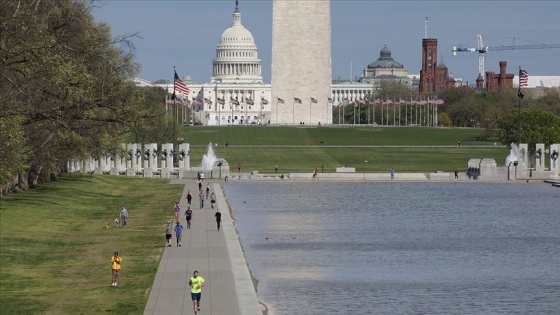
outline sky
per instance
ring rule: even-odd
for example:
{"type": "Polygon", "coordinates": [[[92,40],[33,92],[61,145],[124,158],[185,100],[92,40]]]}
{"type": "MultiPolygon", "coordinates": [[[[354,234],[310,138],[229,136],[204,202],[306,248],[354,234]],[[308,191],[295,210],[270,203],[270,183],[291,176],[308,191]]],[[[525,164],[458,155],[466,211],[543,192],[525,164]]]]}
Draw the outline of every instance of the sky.
{"type": "MultiPolygon", "coordinates": [[[[453,56],[450,49],[454,46],[477,47],[476,35],[481,33],[485,46],[545,44],[560,44],[560,1],[517,1],[513,0],[491,1],[455,1],[451,0],[423,1],[332,0],[331,8],[332,79],[347,79],[361,76],[364,68],[379,58],[379,52],[385,44],[391,49],[393,58],[405,66],[410,74],[419,74],[421,67],[421,44],[425,34],[425,18],[428,17],[428,38],[438,38],[438,53],[453,76],[473,84],[478,74],[478,52],[461,52],[453,56]]],[[[209,82],[212,74],[212,63],[221,34],[231,26],[235,0],[98,0],[92,12],[96,20],[107,24],[111,27],[112,35],[139,34],[132,41],[135,47],[136,62],[141,65],[140,78],[152,81],[159,79],[173,80],[173,65],[181,77],[188,75],[198,82],[209,82]]],[[[551,49],[496,51],[489,51],[486,56],[485,69],[489,71],[499,72],[499,60],[508,61],[508,73],[517,74],[519,65],[531,75],[560,75],[560,49],[551,49]]],[[[242,16],[242,23],[253,35],[262,64],[262,74],[265,82],[270,84],[272,33],[272,0],[239,0],[239,6],[242,16]]]]}

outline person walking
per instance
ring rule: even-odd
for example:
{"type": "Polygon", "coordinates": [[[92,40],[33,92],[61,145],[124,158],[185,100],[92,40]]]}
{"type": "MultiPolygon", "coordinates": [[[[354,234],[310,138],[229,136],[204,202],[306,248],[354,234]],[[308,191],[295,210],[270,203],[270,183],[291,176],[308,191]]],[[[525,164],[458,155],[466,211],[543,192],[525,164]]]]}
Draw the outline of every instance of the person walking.
{"type": "Polygon", "coordinates": [[[210,198],[209,197],[210,191],[209,183],[206,188],[206,199],[210,198]]]}
{"type": "Polygon", "coordinates": [[[176,202],[176,203],[174,207],[174,213],[175,221],[178,222],[179,220],[181,210],[181,206],[180,208],[179,202],[176,202]]]}
{"type": "Polygon", "coordinates": [[[181,239],[182,235],[183,227],[178,220],[174,229],[176,233],[177,245],[177,247],[181,247],[181,239]]]}
{"type": "Polygon", "coordinates": [[[215,192],[212,192],[210,196],[211,208],[214,209],[214,206],[216,202],[216,197],[215,192]]]}
{"type": "Polygon", "coordinates": [[[186,211],[185,212],[187,225],[186,228],[189,229],[191,228],[192,212],[191,208],[192,207],[188,206],[186,211]]]}
{"type": "Polygon", "coordinates": [[[191,296],[193,303],[193,309],[195,314],[197,314],[200,310],[200,304],[202,287],[206,286],[205,285],[205,281],[203,277],[199,276],[199,272],[195,270],[193,274],[193,278],[192,276],[189,281],[189,286],[191,286],[191,296]]]}
{"type": "Polygon", "coordinates": [[[458,175],[458,171],[456,170],[454,171],[454,175],[455,177],[453,178],[458,179],[459,178],[458,175]]]}
{"type": "Polygon", "coordinates": [[[120,220],[122,227],[126,227],[128,216],[128,212],[127,210],[123,205],[120,211],[120,220]]]}
{"type": "Polygon", "coordinates": [[[278,173],[278,167],[279,166],[275,165],[275,173],[278,173]]]}
{"type": "Polygon", "coordinates": [[[221,212],[217,208],[215,215],[217,225],[217,229],[218,231],[220,230],[221,220],[221,212]]]}
{"type": "Polygon", "coordinates": [[[111,259],[112,271],[112,282],[111,286],[113,287],[117,287],[117,281],[120,274],[121,268],[122,259],[119,255],[118,251],[115,251],[114,254],[111,259]]]}
{"type": "Polygon", "coordinates": [[[237,168],[238,168],[238,172],[239,174],[242,167],[241,163],[238,163],[237,168]]]}
{"type": "Polygon", "coordinates": [[[166,235],[167,247],[171,247],[171,241],[173,228],[171,223],[169,220],[166,227],[166,231],[165,233],[166,235]]]}
{"type": "Polygon", "coordinates": [[[202,190],[201,190],[199,194],[199,197],[200,209],[203,209],[204,207],[204,194],[202,190]]]}
{"type": "Polygon", "coordinates": [[[394,180],[394,172],[395,172],[393,168],[390,169],[390,174],[391,180],[394,180]]]}
{"type": "Polygon", "coordinates": [[[199,191],[202,191],[202,182],[200,181],[199,180],[198,185],[199,191]]]}
{"type": "Polygon", "coordinates": [[[187,198],[187,202],[188,206],[191,206],[192,198],[193,197],[191,192],[189,191],[191,190],[189,190],[186,197],[187,198]]]}

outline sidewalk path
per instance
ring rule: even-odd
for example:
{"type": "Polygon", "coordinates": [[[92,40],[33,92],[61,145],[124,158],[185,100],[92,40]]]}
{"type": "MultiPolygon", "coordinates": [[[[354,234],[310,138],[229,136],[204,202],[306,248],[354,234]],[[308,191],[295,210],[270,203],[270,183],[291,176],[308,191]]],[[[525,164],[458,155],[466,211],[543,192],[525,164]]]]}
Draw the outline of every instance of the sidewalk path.
{"type": "MultiPolygon", "coordinates": [[[[199,209],[198,189],[196,180],[173,180],[171,184],[185,184],[180,203],[182,210],[180,222],[185,228],[183,232],[181,247],[176,247],[175,234],[172,240],[172,247],[165,247],[149,298],[145,309],[144,314],[194,314],[188,281],[196,269],[205,280],[206,285],[203,289],[202,294],[200,315],[212,314],[217,315],[262,315],[262,313],[249,272],[221,187],[218,183],[211,184],[211,191],[215,191],[217,198],[217,206],[222,214],[222,229],[217,231],[215,216],[215,209],[210,209],[210,202],[205,200],[204,209],[199,209]],[[184,212],[187,206],[186,195],[189,189],[193,194],[193,200],[191,208],[193,212],[192,228],[187,230],[184,212]]],[[[161,240],[163,247],[165,242],[164,227],[162,226],[161,240]]]]}

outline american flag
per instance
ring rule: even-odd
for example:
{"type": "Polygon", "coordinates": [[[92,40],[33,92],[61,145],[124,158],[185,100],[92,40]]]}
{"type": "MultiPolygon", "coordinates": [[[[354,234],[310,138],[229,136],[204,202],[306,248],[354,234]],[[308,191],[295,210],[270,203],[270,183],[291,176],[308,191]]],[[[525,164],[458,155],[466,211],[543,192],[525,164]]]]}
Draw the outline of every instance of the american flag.
{"type": "Polygon", "coordinates": [[[217,101],[218,104],[223,105],[225,104],[225,99],[221,98],[218,98],[217,101]]]}
{"type": "Polygon", "coordinates": [[[520,69],[519,72],[519,86],[528,86],[528,73],[526,70],[520,69]]]}
{"type": "Polygon", "coordinates": [[[232,96],[230,99],[230,102],[234,105],[240,105],[239,101],[238,100],[233,98],[232,96]]]}
{"type": "Polygon", "coordinates": [[[254,105],[254,101],[253,100],[249,98],[245,98],[245,103],[249,105],[254,105]]]}
{"type": "Polygon", "coordinates": [[[201,101],[197,99],[193,99],[193,105],[202,105],[202,102],[201,101]]]}
{"type": "Polygon", "coordinates": [[[328,98],[328,103],[333,103],[333,98],[329,97],[328,98]]]}
{"type": "Polygon", "coordinates": [[[267,100],[263,97],[261,97],[261,104],[263,105],[267,105],[269,104],[268,100],[267,100]]]}
{"type": "Polygon", "coordinates": [[[205,105],[206,104],[212,105],[212,101],[210,99],[206,98],[204,98],[205,105]]]}
{"type": "Polygon", "coordinates": [[[318,100],[312,97],[311,98],[311,103],[318,103],[318,100]]]}
{"type": "Polygon", "coordinates": [[[344,98],[342,101],[344,105],[348,105],[350,102],[351,101],[347,98],[344,98]]]}
{"type": "Polygon", "coordinates": [[[359,104],[361,104],[365,105],[366,104],[366,100],[364,99],[360,99],[359,102],[359,104]]]}
{"type": "Polygon", "coordinates": [[[285,102],[282,98],[278,97],[277,99],[277,103],[280,104],[285,104],[285,102]]]}
{"type": "Polygon", "coordinates": [[[189,90],[185,83],[181,80],[175,70],[174,73],[174,89],[179,92],[185,95],[187,95],[189,94],[189,90]]]}
{"type": "Polygon", "coordinates": [[[302,104],[302,102],[300,98],[294,97],[294,103],[297,104],[302,104]]]}

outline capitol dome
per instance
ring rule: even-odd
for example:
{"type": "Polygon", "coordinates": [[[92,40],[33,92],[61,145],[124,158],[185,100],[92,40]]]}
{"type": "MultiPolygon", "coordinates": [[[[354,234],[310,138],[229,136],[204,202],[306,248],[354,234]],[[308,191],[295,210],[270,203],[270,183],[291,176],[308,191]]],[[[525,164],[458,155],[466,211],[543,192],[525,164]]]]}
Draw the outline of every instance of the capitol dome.
{"type": "Polygon", "coordinates": [[[258,50],[251,32],[244,27],[241,22],[241,14],[238,7],[238,3],[236,0],[236,7],[233,16],[233,22],[231,26],[223,32],[216,50],[216,57],[213,61],[213,75],[211,79],[212,83],[222,82],[223,83],[262,83],[261,66],[261,61],[258,57],[258,50]]]}

